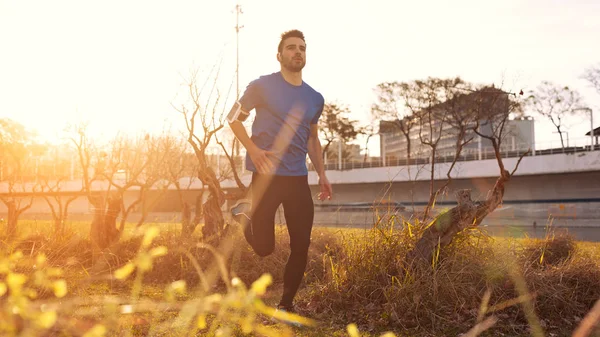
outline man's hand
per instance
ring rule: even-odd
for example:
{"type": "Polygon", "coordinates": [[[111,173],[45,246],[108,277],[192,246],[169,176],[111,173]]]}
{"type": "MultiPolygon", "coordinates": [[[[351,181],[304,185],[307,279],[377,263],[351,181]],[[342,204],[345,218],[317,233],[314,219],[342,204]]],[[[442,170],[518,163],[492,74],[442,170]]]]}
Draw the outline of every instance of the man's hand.
{"type": "Polygon", "coordinates": [[[254,165],[257,169],[260,174],[270,174],[274,172],[274,166],[268,156],[274,156],[274,152],[265,150],[258,148],[249,151],[249,155],[254,165]]]}
{"type": "Polygon", "coordinates": [[[331,200],[332,198],[332,187],[327,178],[325,175],[324,175],[319,178],[320,192],[318,196],[319,200],[323,201],[324,200],[331,200]]]}

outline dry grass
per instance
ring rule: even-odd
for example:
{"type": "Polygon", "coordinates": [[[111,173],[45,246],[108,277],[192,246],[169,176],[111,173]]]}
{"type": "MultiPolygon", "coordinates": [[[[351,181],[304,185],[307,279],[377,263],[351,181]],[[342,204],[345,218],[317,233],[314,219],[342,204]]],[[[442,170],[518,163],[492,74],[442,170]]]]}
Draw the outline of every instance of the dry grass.
{"type": "MultiPolygon", "coordinates": [[[[393,331],[399,336],[457,336],[468,332],[485,336],[569,336],[577,329],[581,321],[592,322],[590,331],[600,332],[593,324],[595,318],[584,320],[600,296],[600,245],[575,242],[571,236],[551,235],[542,240],[494,238],[476,229],[463,232],[425,268],[407,271],[402,262],[407,253],[414,245],[423,227],[406,223],[401,227],[398,219],[394,218],[369,230],[314,229],[305,281],[297,300],[302,314],[315,319],[323,324],[318,328],[295,331],[300,336],[346,336],[346,324],[354,323],[369,336],[375,336],[385,331],[393,331]]],[[[31,256],[43,251],[51,264],[65,269],[71,286],[70,297],[127,293],[132,284],[102,278],[134,257],[140,246],[139,238],[130,237],[123,240],[105,260],[103,268],[95,271],[89,241],[73,230],[58,241],[36,232],[16,243],[3,242],[5,251],[20,250],[31,256]]],[[[165,285],[177,280],[187,280],[190,292],[184,299],[193,297],[191,290],[203,288],[202,274],[210,274],[211,267],[220,276],[219,267],[215,267],[215,252],[197,245],[195,240],[181,240],[176,230],[167,230],[154,240],[156,244],[166,246],[170,254],[156,259],[151,270],[144,277],[143,295],[149,298],[161,298],[165,285]]],[[[273,290],[265,295],[265,302],[273,306],[278,299],[283,275],[283,269],[289,253],[289,237],[283,227],[278,227],[275,253],[265,259],[253,255],[240,232],[233,232],[228,242],[232,248],[231,254],[226,254],[222,263],[230,277],[237,276],[246,284],[250,284],[266,272],[273,276],[273,290]]],[[[210,292],[223,292],[226,286],[222,280],[210,283],[210,292]]],[[[217,252],[225,252],[224,245],[217,248],[217,252]]]]}
{"type": "Polygon", "coordinates": [[[577,250],[573,238],[562,236],[550,236],[544,240],[496,240],[476,230],[461,233],[455,242],[437,257],[429,268],[408,272],[402,269],[402,259],[415,240],[406,227],[400,233],[376,229],[362,235],[353,235],[342,239],[339,246],[328,252],[325,277],[311,284],[303,299],[312,316],[329,321],[341,327],[348,322],[356,322],[365,330],[379,332],[384,330],[403,331],[415,336],[453,336],[465,332],[491,314],[498,320],[488,334],[513,336],[544,333],[565,336],[571,333],[600,297],[600,265],[593,255],[577,250]],[[487,307],[482,314],[481,304],[488,293],[487,307]]]}

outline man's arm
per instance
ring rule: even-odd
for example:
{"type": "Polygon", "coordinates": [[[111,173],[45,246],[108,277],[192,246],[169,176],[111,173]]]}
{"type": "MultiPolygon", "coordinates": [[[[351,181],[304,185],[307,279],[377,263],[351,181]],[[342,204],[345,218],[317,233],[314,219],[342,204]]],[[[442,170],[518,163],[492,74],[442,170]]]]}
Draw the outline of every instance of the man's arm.
{"type": "Polygon", "coordinates": [[[234,121],[233,123],[229,123],[231,129],[236,137],[241,143],[244,147],[250,156],[252,162],[260,173],[265,174],[272,172],[274,170],[274,166],[267,156],[274,154],[270,151],[266,151],[259,148],[252,140],[249,136],[241,121],[234,121]]]}
{"type": "Polygon", "coordinates": [[[318,124],[311,124],[311,131],[308,142],[308,154],[311,161],[319,177],[325,176],[324,166],[322,158],[322,147],[319,140],[318,135],[318,124]]]}
{"type": "Polygon", "coordinates": [[[319,178],[319,184],[321,189],[321,193],[319,197],[322,200],[331,199],[332,195],[332,188],[327,178],[325,173],[324,166],[322,158],[322,147],[320,141],[318,137],[318,124],[311,124],[311,131],[308,142],[308,154],[310,159],[314,166],[319,178]]]}
{"type": "Polygon", "coordinates": [[[248,152],[256,151],[258,148],[251,139],[248,134],[242,122],[238,121],[234,121],[233,123],[229,123],[231,129],[236,137],[241,143],[248,152]]]}

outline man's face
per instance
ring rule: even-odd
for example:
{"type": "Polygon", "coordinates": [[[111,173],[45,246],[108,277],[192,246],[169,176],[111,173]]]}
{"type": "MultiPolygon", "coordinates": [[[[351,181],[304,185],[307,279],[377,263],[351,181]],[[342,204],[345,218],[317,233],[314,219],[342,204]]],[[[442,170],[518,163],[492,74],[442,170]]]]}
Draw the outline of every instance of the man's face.
{"type": "Polygon", "coordinates": [[[291,37],[284,40],[283,44],[283,48],[279,58],[281,65],[291,72],[298,72],[302,70],[305,65],[306,59],[306,46],[304,41],[300,38],[295,37],[291,37]]]}

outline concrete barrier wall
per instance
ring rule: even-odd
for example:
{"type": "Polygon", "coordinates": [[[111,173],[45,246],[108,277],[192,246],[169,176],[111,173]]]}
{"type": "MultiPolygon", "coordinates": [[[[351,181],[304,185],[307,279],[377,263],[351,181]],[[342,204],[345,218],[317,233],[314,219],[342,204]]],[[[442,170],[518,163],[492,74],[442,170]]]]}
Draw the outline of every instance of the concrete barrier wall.
{"type": "MultiPolygon", "coordinates": [[[[600,219],[600,208],[597,203],[600,202],[600,172],[590,172],[546,175],[516,176],[506,185],[504,206],[509,207],[496,212],[513,212],[513,216],[524,217],[529,215],[544,216],[550,213],[575,213],[579,219],[588,218],[600,219]]],[[[334,200],[320,202],[316,198],[319,191],[318,186],[311,186],[317,211],[326,212],[320,209],[321,205],[334,206],[339,204],[347,208],[344,204],[363,202],[376,204],[386,201],[398,202],[407,207],[421,208],[427,201],[429,196],[429,181],[417,181],[414,182],[364,183],[360,184],[333,184],[334,200]]],[[[484,199],[495,182],[495,178],[474,178],[470,179],[455,179],[449,186],[445,194],[438,197],[437,205],[441,207],[451,207],[455,202],[454,191],[461,189],[471,189],[474,200],[484,199]]],[[[160,196],[155,192],[150,195],[150,199],[160,198],[156,204],[151,217],[163,219],[169,219],[179,216],[166,214],[180,212],[179,196],[176,191],[169,191],[160,196]]],[[[85,196],[79,196],[69,207],[70,219],[86,218],[86,214],[91,214],[92,208],[85,196]]],[[[51,218],[50,209],[46,201],[42,197],[34,198],[33,206],[23,215],[51,218]]],[[[193,206],[199,191],[183,191],[183,198],[193,206]]],[[[125,206],[131,205],[137,198],[137,192],[132,191],[125,194],[125,206]]],[[[6,217],[6,206],[0,203],[0,216],[6,217]]],[[[441,182],[436,182],[434,188],[440,187],[441,182]]],[[[63,203],[68,197],[62,197],[63,203]]],[[[228,209],[227,203],[223,208],[228,209]]],[[[133,214],[133,219],[138,215],[133,214]]]]}
{"type": "MultiPolygon", "coordinates": [[[[600,171],[590,172],[520,176],[514,176],[506,185],[504,201],[508,203],[528,202],[537,203],[582,202],[596,200],[600,201],[600,171]]],[[[420,205],[427,201],[429,197],[430,187],[429,181],[404,182],[400,181],[393,181],[386,183],[372,183],[338,184],[333,185],[335,199],[331,202],[339,203],[360,202],[394,201],[409,205],[413,204],[420,205]]],[[[456,179],[451,182],[446,193],[437,198],[439,203],[454,203],[454,191],[461,189],[471,189],[473,199],[484,199],[495,184],[496,178],[470,178],[466,179],[456,179]]],[[[435,181],[434,190],[442,185],[442,181],[435,181]]],[[[318,193],[318,186],[312,186],[313,195],[318,193]]]]}
{"type": "MultiPolygon", "coordinates": [[[[549,155],[524,158],[517,173],[506,186],[505,205],[513,206],[513,210],[519,216],[525,216],[529,213],[543,214],[553,207],[562,212],[570,212],[574,209],[580,219],[588,218],[599,219],[600,215],[595,203],[600,202],[600,151],[582,153],[549,155]]],[[[312,171],[309,176],[317,210],[322,203],[331,205],[361,202],[373,202],[390,201],[399,202],[406,206],[422,207],[428,200],[430,188],[428,167],[411,167],[411,176],[407,167],[392,167],[361,169],[346,171],[328,171],[328,175],[333,185],[334,200],[321,202],[316,199],[319,190],[316,177],[312,171]],[[417,179],[412,181],[407,179],[415,175],[417,179]]],[[[473,200],[484,199],[493,186],[499,173],[495,159],[457,163],[455,178],[443,195],[438,196],[438,206],[452,205],[455,199],[454,192],[459,189],[472,189],[473,200]]],[[[150,199],[158,199],[152,216],[156,219],[175,219],[180,209],[180,198],[176,190],[170,190],[162,195],[155,191],[151,191],[150,199]]],[[[92,207],[85,196],[80,196],[69,206],[70,219],[87,219],[92,207]]],[[[38,197],[33,199],[33,206],[23,215],[27,217],[51,217],[49,205],[43,198],[38,197]]],[[[191,205],[195,205],[195,200],[200,191],[191,189],[182,192],[183,199],[191,205]]],[[[127,191],[125,195],[125,206],[129,205],[137,199],[138,191],[127,191]]],[[[516,163],[516,158],[503,159],[508,169],[512,169],[516,163]]],[[[439,164],[435,177],[444,178],[444,164],[439,164]]],[[[7,210],[4,204],[0,202],[0,216],[5,218],[7,210]]],[[[439,180],[434,182],[434,189],[438,188],[444,181],[439,180]]],[[[244,182],[249,182],[249,175],[244,175],[244,182]]],[[[225,182],[224,187],[233,185],[225,182]]],[[[29,199],[25,198],[22,202],[27,203],[29,199]]],[[[139,215],[133,214],[132,220],[139,215]]],[[[69,197],[62,197],[63,202],[69,197]]],[[[227,203],[223,209],[229,208],[227,203]]]]}
{"type": "MultiPolygon", "coordinates": [[[[557,174],[600,171],[600,150],[574,153],[524,157],[516,173],[516,176],[557,174]]],[[[398,166],[354,169],[345,171],[331,170],[327,171],[328,179],[335,184],[381,183],[392,182],[425,181],[431,180],[431,167],[427,164],[422,165],[398,166]]],[[[494,159],[475,161],[464,161],[456,163],[451,174],[453,179],[490,178],[497,177],[499,173],[498,162],[494,159]]],[[[434,170],[434,180],[445,180],[451,163],[436,163],[434,170]]],[[[81,181],[64,181],[60,191],[81,191],[81,181]]],[[[183,178],[179,180],[182,186],[189,186],[189,189],[196,190],[202,188],[201,182],[197,178],[190,183],[190,178],[183,178]]],[[[504,158],[503,162],[507,170],[512,171],[516,165],[518,158],[504,158]]],[[[246,171],[241,173],[240,177],[243,183],[247,185],[251,182],[251,172],[246,171]]],[[[99,190],[106,190],[108,182],[94,181],[92,188],[99,190]]],[[[318,177],[314,171],[309,171],[309,184],[318,186],[318,177]]],[[[232,180],[226,180],[221,183],[223,188],[236,188],[236,183],[232,180]]],[[[0,194],[8,193],[8,184],[0,181],[0,194]]],[[[28,183],[26,187],[18,187],[16,191],[31,191],[34,185],[28,183]]],[[[170,186],[171,190],[175,190],[174,186],[170,186]]],[[[131,188],[136,191],[139,188],[131,188]]]]}

